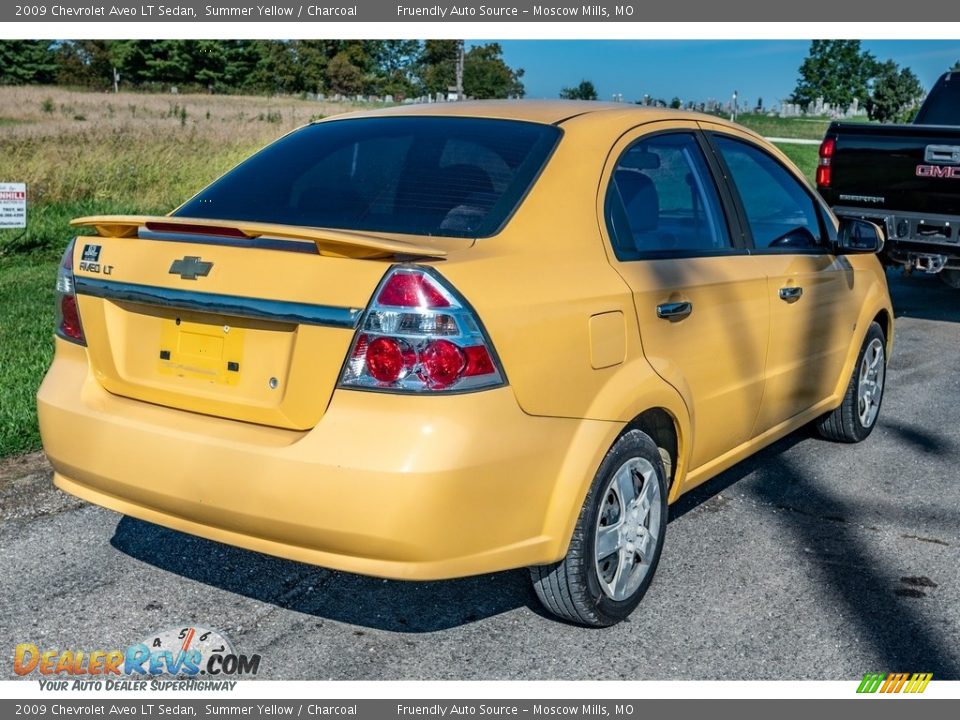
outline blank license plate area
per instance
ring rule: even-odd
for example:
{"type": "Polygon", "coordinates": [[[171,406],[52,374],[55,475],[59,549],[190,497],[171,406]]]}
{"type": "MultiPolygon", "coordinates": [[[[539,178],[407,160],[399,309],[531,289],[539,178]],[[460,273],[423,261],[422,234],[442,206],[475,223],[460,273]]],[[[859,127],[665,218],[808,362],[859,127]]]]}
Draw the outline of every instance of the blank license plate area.
{"type": "Polygon", "coordinates": [[[160,346],[158,350],[158,371],[162,374],[207,381],[227,385],[235,385],[240,381],[243,364],[244,328],[195,322],[179,318],[166,318],[161,321],[160,346]]]}

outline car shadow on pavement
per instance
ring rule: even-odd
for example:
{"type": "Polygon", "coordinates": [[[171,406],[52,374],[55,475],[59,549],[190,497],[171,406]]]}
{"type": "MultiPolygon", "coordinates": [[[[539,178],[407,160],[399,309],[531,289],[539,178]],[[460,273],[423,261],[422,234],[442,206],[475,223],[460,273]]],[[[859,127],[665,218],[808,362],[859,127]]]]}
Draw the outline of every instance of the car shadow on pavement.
{"type": "Polygon", "coordinates": [[[894,310],[895,317],[910,317],[929,320],[949,322],[960,322],[960,290],[949,287],[935,276],[915,272],[909,276],[897,271],[888,270],[887,275],[889,289],[894,310]]]}
{"type": "MultiPolygon", "coordinates": [[[[858,509],[837,494],[831,493],[829,484],[811,478],[791,460],[789,450],[801,441],[822,442],[809,427],[793,433],[680,498],[671,508],[671,523],[694,510],[709,511],[719,495],[749,475],[753,475],[737,489],[745,500],[768,508],[784,536],[786,547],[804,548],[793,561],[808,570],[824,598],[824,605],[837,608],[850,625],[849,637],[870,650],[882,666],[863,671],[932,672],[936,679],[960,680],[960,661],[955,638],[944,637],[936,626],[941,625],[922,604],[928,591],[938,584],[924,575],[903,577],[897,571],[897,551],[880,540],[870,544],[869,535],[878,528],[864,526],[856,521],[858,509]]],[[[905,441],[926,446],[937,442],[912,429],[905,441]]]]}
{"type": "Polygon", "coordinates": [[[110,543],[118,550],[135,559],[190,580],[296,612],[368,628],[404,633],[423,633],[453,628],[522,607],[536,608],[538,604],[525,569],[446,581],[422,582],[393,581],[339,572],[258,553],[188,535],[124,515],[117,526],[110,543]]]}

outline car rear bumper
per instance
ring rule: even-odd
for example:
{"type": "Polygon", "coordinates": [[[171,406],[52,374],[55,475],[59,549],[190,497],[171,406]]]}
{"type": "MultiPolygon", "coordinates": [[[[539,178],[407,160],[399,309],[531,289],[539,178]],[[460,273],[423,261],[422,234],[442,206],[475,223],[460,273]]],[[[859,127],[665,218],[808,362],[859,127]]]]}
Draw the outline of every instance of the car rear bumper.
{"type": "Polygon", "coordinates": [[[130,516],[217,541],[299,561],[357,573],[401,579],[451,578],[555,561],[564,555],[574,518],[589,481],[617,430],[613,423],[529,416],[520,411],[510,388],[439,398],[337,390],[318,426],[307,432],[283,430],[183,412],[111,395],[91,375],[85,349],[57,339],[57,356],[37,395],[41,435],[59,487],[86,500],[130,516]]]}

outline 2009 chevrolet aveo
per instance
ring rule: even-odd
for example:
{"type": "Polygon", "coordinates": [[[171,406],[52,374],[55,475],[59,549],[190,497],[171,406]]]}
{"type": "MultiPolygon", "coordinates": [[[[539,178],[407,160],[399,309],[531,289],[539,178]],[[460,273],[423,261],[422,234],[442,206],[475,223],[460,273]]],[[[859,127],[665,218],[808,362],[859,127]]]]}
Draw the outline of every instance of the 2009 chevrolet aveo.
{"type": "Polygon", "coordinates": [[[883,241],[875,225],[853,221],[841,226],[793,165],[761,137],[711,116],[597,103],[491,102],[412,107],[331,118],[290,133],[223,176],[167,217],[87,217],[73,223],[94,231],[71,242],[59,272],[56,357],[37,396],[42,436],[59,488],[119,512],[210,539],[330,568],[397,579],[441,579],[529,566],[537,593],[550,612],[576,623],[601,626],[626,618],[649,587],[664,544],[669,502],[760,448],[813,420],[827,438],[850,442],[865,439],[877,422],[894,324],[884,273],[874,254],[883,241]]]}

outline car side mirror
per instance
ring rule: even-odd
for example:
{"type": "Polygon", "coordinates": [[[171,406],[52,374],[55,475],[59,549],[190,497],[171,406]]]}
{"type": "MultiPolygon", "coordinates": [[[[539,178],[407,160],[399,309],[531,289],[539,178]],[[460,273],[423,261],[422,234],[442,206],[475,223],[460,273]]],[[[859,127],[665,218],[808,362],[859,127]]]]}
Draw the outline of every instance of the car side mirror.
{"type": "Polygon", "coordinates": [[[856,254],[879,253],[884,247],[884,231],[876,224],[862,219],[844,218],[840,222],[837,241],[837,254],[856,254]]]}

